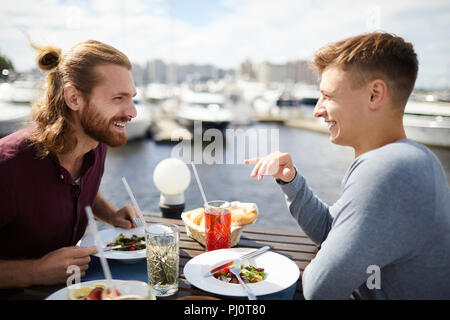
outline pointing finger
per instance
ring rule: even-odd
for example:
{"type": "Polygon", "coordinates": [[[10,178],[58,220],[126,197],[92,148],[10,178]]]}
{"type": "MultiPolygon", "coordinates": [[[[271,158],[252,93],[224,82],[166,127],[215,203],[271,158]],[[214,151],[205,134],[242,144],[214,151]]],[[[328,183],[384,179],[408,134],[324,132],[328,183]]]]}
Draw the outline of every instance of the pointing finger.
{"type": "Polygon", "coordinates": [[[263,160],[259,160],[258,162],[253,169],[250,176],[253,177],[255,177],[259,170],[259,169],[263,162],[261,161],[263,160]]]}
{"type": "Polygon", "coordinates": [[[251,158],[253,159],[248,159],[244,160],[244,164],[255,164],[261,159],[259,158],[251,158]]]}
{"type": "Polygon", "coordinates": [[[260,181],[262,180],[264,175],[266,175],[266,172],[267,160],[263,162],[260,167],[258,171],[258,176],[257,180],[260,181]]]}

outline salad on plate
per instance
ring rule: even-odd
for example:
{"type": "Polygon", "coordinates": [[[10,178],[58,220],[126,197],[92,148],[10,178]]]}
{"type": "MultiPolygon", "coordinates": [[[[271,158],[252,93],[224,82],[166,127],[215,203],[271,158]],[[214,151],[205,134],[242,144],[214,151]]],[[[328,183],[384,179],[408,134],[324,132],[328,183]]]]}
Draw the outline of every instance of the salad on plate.
{"type": "Polygon", "coordinates": [[[112,242],[107,245],[109,247],[120,245],[124,246],[128,246],[126,247],[114,249],[112,250],[123,251],[132,251],[141,250],[146,248],[146,244],[141,242],[145,241],[145,237],[140,237],[134,234],[130,238],[126,237],[122,232],[118,237],[115,242],[112,242]]]}
{"type": "MultiPolygon", "coordinates": [[[[246,266],[242,265],[240,266],[241,270],[239,274],[244,283],[255,283],[263,281],[266,275],[263,268],[258,268],[254,266],[250,265],[246,266]]],[[[215,278],[229,283],[238,284],[238,280],[234,274],[229,270],[236,266],[234,265],[217,272],[214,275],[215,278]]]]}

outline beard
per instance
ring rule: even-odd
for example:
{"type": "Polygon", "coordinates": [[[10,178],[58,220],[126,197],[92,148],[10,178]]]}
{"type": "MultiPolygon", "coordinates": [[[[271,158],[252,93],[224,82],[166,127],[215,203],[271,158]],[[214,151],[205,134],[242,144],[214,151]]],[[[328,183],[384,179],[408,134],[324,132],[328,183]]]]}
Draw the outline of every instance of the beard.
{"type": "Polygon", "coordinates": [[[99,142],[104,143],[111,147],[119,147],[123,145],[127,142],[127,138],[125,132],[119,132],[115,130],[111,129],[114,122],[125,122],[130,119],[127,117],[116,117],[109,119],[104,118],[98,110],[96,106],[88,102],[87,106],[81,118],[81,125],[85,133],[93,139],[99,142]]]}

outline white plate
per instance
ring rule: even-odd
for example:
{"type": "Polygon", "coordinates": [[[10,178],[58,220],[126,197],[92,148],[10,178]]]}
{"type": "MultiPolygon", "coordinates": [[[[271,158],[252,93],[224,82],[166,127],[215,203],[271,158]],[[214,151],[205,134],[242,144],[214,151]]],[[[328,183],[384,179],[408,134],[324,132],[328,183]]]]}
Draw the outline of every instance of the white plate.
{"type": "MultiPolygon", "coordinates": [[[[255,250],[251,248],[233,248],[212,251],[201,254],[188,261],[184,268],[184,274],[187,280],[193,285],[202,290],[221,295],[246,297],[246,293],[240,284],[235,284],[229,283],[219,280],[212,276],[206,278],[204,275],[220,262],[233,259],[255,250]]],[[[276,253],[269,251],[261,255],[241,263],[246,265],[249,264],[259,268],[264,268],[267,277],[262,281],[257,283],[249,283],[248,285],[257,296],[275,293],[288,288],[298,280],[300,273],[298,266],[291,260],[286,257],[276,253]]]]}
{"type": "MultiPolygon", "coordinates": [[[[115,242],[118,236],[122,233],[127,237],[131,237],[134,233],[135,234],[140,237],[145,236],[144,227],[129,229],[117,228],[110,228],[99,231],[99,237],[101,242],[104,242],[102,247],[106,247],[108,243],[115,242]]],[[[105,258],[118,260],[125,263],[135,263],[141,260],[146,258],[146,249],[131,251],[122,251],[112,250],[104,252],[105,258]]],[[[85,247],[95,246],[95,242],[94,238],[92,234],[88,233],[81,240],[80,246],[85,247]]],[[[99,253],[96,253],[95,256],[100,257],[99,253]]]]}
{"type": "MultiPolygon", "coordinates": [[[[113,284],[121,294],[139,294],[142,296],[146,296],[148,288],[145,282],[140,281],[128,280],[116,280],[112,279],[113,284]]],[[[45,300],[68,300],[68,294],[70,289],[77,285],[75,284],[68,287],[65,287],[55,292],[46,298],[45,300]]],[[[78,283],[79,286],[95,284],[106,285],[108,280],[96,280],[78,283]]]]}

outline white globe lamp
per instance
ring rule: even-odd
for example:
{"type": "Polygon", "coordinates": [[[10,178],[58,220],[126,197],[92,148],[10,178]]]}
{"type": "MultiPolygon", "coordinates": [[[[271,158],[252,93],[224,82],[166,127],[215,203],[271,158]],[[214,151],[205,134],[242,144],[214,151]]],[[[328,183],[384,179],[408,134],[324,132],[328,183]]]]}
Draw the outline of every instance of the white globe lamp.
{"type": "Polygon", "coordinates": [[[184,193],[190,184],[191,176],[188,166],[182,161],[176,158],[167,158],[158,163],[153,172],[153,180],[156,187],[161,193],[160,200],[160,204],[159,204],[163,217],[172,218],[177,218],[179,219],[185,207],[185,202],[184,193]]]}

